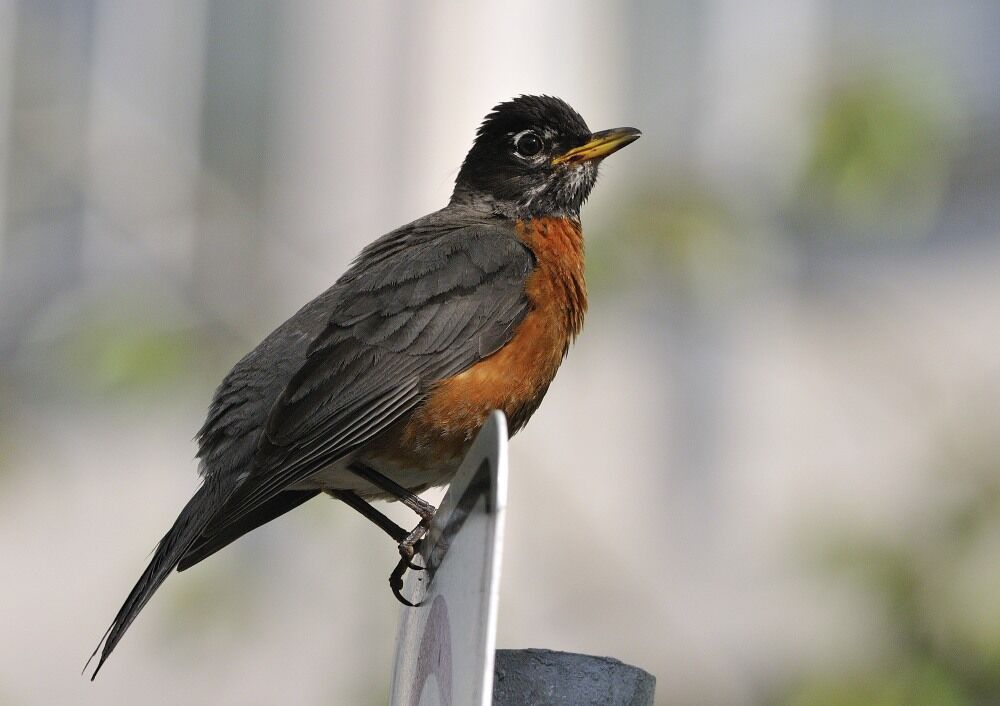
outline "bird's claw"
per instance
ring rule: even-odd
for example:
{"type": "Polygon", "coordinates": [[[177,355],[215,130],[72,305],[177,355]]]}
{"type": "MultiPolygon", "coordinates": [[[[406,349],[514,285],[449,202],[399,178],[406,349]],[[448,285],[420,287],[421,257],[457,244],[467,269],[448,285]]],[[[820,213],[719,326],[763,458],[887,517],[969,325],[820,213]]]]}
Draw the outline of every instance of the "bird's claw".
{"type": "Polygon", "coordinates": [[[414,604],[402,596],[403,576],[407,568],[418,571],[424,571],[425,567],[414,563],[413,559],[417,553],[417,548],[422,542],[428,528],[426,522],[422,520],[399,545],[400,560],[389,577],[390,586],[394,595],[400,603],[409,607],[418,607],[420,603],[414,604]]]}
{"type": "MultiPolygon", "coordinates": [[[[399,552],[403,563],[405,564],[406,568],[417,571],[421,571],[425,570],[425,567],[414,563],[413,560],[417,552],[416,545],[405,542],[399,544],[399,552]]],[[[419,545],[419,539],[417,543],[419,545]]]]}
{"type": "Polygon", "coordinates": [[[422,602],[413,603],[407,599],[402,595],[403,581],[403,575],[406,569],[410,564],[405,558],[401,558],[397,565],[389,577],[389,583],[393,594],[399,602],[405,606],[415,608],[421,606],[422,602]]]}

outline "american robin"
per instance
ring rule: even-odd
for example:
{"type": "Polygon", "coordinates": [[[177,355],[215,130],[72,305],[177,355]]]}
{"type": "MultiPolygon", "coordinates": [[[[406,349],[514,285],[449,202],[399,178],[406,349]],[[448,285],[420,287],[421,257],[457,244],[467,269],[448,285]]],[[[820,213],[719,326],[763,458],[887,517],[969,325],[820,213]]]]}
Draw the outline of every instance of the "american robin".
{"type": "Polygon", "coordinates": [[[154,555],[93,654],[101,653],[94,677],[149,598],[175,568],[182,572],[246,533],[324,492],[364,514],[399,543],[401,560],[389,581],[400,601],[401,578],[436,509],[415,494],[449,482],[488,413],[497,408],[507,415],[511,435],[522,428],[539,405],[571,343],[580,330],[587,305],[580,210],[595,183],[600,160],[641,136],[633,127],[591,133],[582,117],[564,101],[549,96],[522,96],[496,106],[485,118],[457,177],[449,205],[385,235],[366,247],[348,270],[333,286],[302,308],[235,365],[216,390],[206,420],[197,435],[202,484],[155,549],[154,555]],[[400,500],[420,516],[418,527],[408,533],[370,505],[369,501],[400,500]]]}

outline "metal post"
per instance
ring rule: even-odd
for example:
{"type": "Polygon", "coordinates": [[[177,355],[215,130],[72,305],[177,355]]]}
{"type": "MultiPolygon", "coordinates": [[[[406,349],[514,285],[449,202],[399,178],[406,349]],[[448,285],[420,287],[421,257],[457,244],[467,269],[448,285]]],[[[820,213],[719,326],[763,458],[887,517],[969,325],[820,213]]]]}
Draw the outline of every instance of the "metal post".
{"type": "Polygon", "coordinates": [[[656,677],[643,670],[609,657],[600,657],[538,649],[496,650],[493,706],[623,706],[653,706],[656,677]]]}

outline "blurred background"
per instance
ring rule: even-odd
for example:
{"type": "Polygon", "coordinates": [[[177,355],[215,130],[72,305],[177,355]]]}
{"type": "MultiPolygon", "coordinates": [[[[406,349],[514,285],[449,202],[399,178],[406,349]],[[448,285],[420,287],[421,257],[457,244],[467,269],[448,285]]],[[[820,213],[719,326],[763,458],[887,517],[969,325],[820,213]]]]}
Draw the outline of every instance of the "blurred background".
{"type": "Polygon", "coordinates": [[[384,704],[398,608],[385,583],[396,551],[366,520],[331,501],[316,500],[164,584],[94,685],[79,676],[83,663],[197,481],[192,439],[221,375],[262,336],[334,281],[365,242],[443,205],[478,122],[496,102],[524,92],[565,97],[597,129],[631,124],[645,131],[642,141],[608,161],[585,213],[592,307],[585,330],[531,425],[514,440],[499,644],[612,655],[656,674],[659,703],[672,706],[994,705],[1000,702],[1000,8],[996,1],[686,0],[424,2],[0,0],[0,704],[384,704]]]}

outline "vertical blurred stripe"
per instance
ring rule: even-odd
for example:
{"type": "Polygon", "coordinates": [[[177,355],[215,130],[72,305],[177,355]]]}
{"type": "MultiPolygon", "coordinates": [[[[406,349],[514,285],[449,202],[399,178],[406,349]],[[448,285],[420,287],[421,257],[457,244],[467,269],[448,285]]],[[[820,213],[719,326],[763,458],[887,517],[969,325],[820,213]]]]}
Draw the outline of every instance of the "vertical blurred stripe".
{"type": "Polygon", "coordinates": [[[63,294],[74,289],[81,282],[81,254],[84,213],[81,179],[87,160],[85,137],[89,120],[89,70],[92,48],[94,5],[88,0],[53,0],[43,3],[18,3],[12,50],[8,50],[12,75],[8,82],[8,131],[11,148],[7,156],[4,264],[0,279],[0,360],[10,356],[35,318],[63,294]]]}
{"type": "Polygon", "coordinates": [[[766,3],[747,3],[743,0],[710,0],[703,5],[706,13],[703,55],[698,69],[700,121],[692,138],[698,167],[729,182],[717,185],[748,198],[782,198],[791,187],[807,148],[809,113],[827,56],[829,26],[824,24],[825,0],[772,0],[766,3]]]}
{"type": "Polygon", "coordinates": [[[8,164],[11,140],[10,131],[10,116],[12,104],[11,90],[13,73],[13,47],[16,34],[16,10],[14,0],[0,0],[0,280],[3,276],[4,266],[4,247],[7,235],[6,220],[8,164]]]}
{"type": "Polygon", "coordinates": [[[93,61],[91,69],[90,118],[87,148],[90,158],[84,181],[90,217],[84,245],[88,268],[93,274],[120,274],[132,262],[152,262],[183,290],[189,285],[199,181],[206,0],[180,0],[164,3],[146,2],[123,3],[112,0],[99,0],[96,10],[93,61]]]}
{"type": "Polygon", "coordinates": [[[192,293],[197,299],[199,308],[253,339],[258,335],[254,322],[271,295],[262,279],[269,270],[265,246],[270,237],[285,237],[271,232],[267,227],[264,206],[268,189],[267,169],[273,154],[275,84],[278,79],[276,47],[285,5],[258,0],[208,0],[205,24],[204,85],[202,98],[200,148],[203,172],[198,213],[199,224],[192,262],[192,293]]]}

